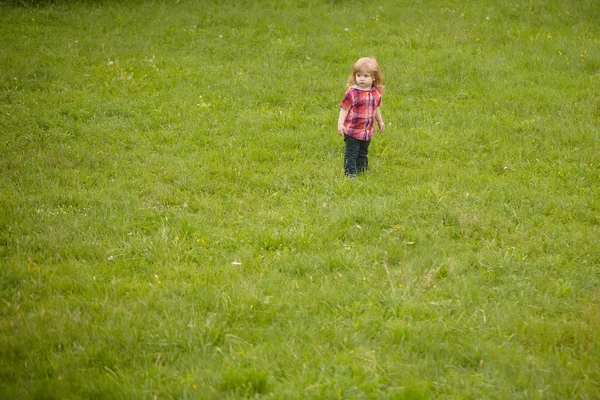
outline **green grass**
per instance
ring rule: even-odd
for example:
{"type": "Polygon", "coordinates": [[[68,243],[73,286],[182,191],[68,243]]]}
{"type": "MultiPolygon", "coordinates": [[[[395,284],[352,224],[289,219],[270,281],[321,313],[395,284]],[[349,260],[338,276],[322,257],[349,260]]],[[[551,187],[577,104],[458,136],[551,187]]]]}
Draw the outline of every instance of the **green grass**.
{"type": "Polygon", "coordinates": [[[381,398],[600,399],[600,7],[596,1],[384,1],[379,3],[298,1],[133,1],[0,1],[0,398],[381,398]],[[371,145],[371,174],[349,182],[342,174],[343,144],[336,132],[338,108],[353,61],[370,54],[379,58],[385,76],[386,90],[382,112],[388,128],[371,145]]]}

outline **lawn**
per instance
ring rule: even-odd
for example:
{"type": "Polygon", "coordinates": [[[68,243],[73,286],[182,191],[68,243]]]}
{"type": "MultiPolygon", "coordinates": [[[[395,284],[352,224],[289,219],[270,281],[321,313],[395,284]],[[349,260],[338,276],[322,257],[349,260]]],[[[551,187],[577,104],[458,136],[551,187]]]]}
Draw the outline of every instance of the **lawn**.
{"type": "Polygon", "coordinates": [[[514,399],[600,399],[600,3],[592,0],[464,1],[205,1],[13,0],[0,2],[0,399],[104,398],[193,399],[273,398],[514,399]],[[384,74],[385,92],[382,109],[387,131],[372,139],[369,174],[350,181],[343,176],[343,142],[336,132],[339,106],[353,62],[364,56],[377,56],[384,74]]]}

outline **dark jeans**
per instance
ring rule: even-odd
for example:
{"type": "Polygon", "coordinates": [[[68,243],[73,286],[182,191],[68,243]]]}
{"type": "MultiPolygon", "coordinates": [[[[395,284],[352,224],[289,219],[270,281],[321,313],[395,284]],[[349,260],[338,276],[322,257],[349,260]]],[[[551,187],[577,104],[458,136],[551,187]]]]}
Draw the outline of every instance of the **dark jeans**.
{"type": "Polygon", "coordinates": [[[344,140],[346,144],[346,148],[344,156],[344,171],[346,175],[354,175],[358,173],[366,172],[368,168],[368,149],[370,144],[370,140],[366,141],[358,140],[349,136],[344,136],[344,140]]]}

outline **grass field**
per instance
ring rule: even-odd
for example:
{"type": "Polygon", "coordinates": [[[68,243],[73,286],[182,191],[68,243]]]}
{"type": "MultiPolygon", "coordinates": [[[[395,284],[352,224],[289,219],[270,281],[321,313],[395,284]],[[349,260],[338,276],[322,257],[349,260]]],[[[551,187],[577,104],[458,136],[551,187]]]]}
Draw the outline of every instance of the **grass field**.
{"type": "Polygon", "coordinates": [[[594,0],[462,1],[176,1],[13,1],[0,1],[0,399],[102,398],[199,399],[255,398],[532,399],[600,399],[600,3],[594,0]],[[382,110],[387,132],[374,138],[370,153],[371,173],[350,181],[342,176],[343,143],[336,132],[338,109],[353,62],[361,56],[377,56],[387,84],[382,110]]]}

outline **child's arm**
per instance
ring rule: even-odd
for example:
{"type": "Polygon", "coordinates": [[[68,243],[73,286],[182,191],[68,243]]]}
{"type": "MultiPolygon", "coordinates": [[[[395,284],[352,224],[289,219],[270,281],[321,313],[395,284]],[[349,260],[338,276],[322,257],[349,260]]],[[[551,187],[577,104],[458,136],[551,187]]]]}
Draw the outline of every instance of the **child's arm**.
{"type": "Polygon", "coordinates": [[[375,116],[378,126],[380,132],[383,132],[385,128],[385,124],[381,115],[380,109],[381,108],[377,107],[375,112],[375,116]]]}
{"type": "Polygon", "coordinates": [[[346,130],[344,126],[344,123],[349,112],[349,110],[343,109],[345,108],[340,107],[340,112],[338,120],[338,132],[342,137],[346,132],[346,130]]]}

